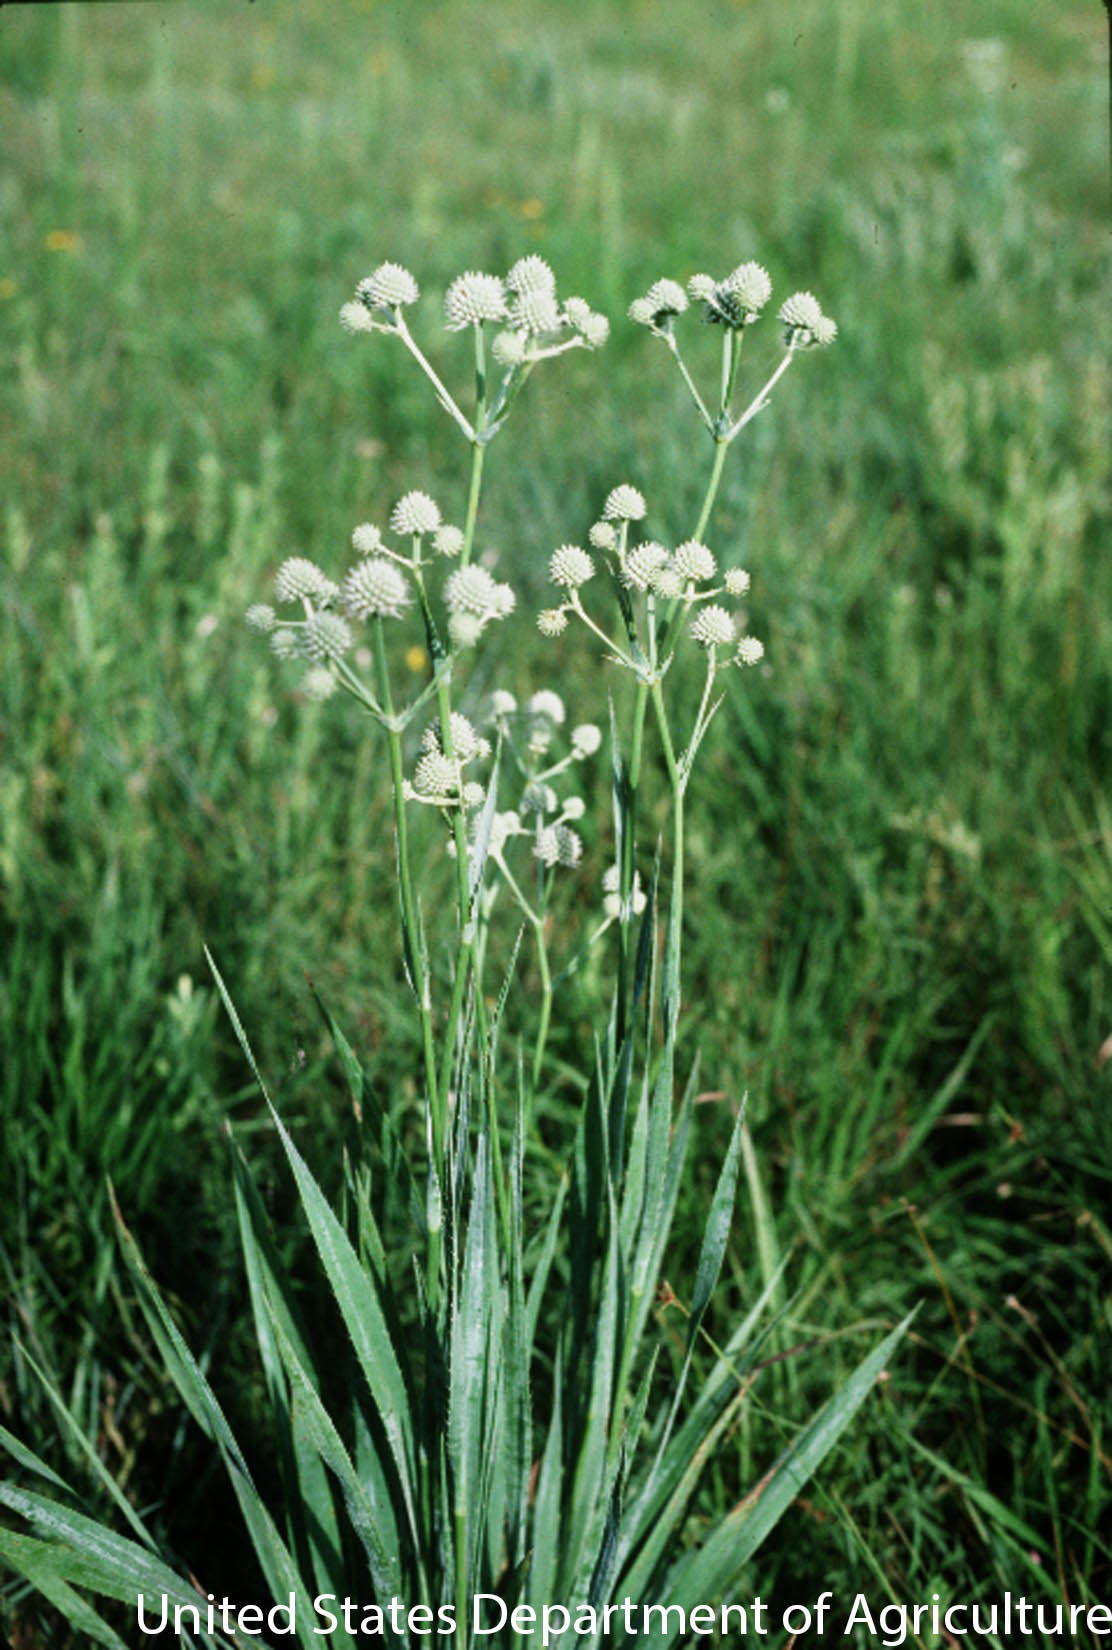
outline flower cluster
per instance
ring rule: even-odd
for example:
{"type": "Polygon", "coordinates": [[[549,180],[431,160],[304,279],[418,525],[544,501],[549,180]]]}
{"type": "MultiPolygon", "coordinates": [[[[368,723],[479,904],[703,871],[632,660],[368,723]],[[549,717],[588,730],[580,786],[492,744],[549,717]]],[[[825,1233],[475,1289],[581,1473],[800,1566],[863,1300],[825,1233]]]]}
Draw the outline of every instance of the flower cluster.
{"type": "MultiPolygon", "coordinates": [[[[689,637],[708,651],[735,646],[732,663],[755,664],[763,655],[763,645],[755,638],[742,634],[746,616],[729,612],[716,598],[739,598],[749,590],[750,576],[743,568],[727,568],[718,583],[718,560],[708,546],[695,538],[683,541],[671,550],[653,538],[629,544],[629,525],[646,517],[645,497],[633,486],[623,483],[608,494],[600,519],[591,527],[588,537],[592,548],[603,555],[613,578],[629,592],[670,603],[672,620],[687,616],[689,637]]],[[[650,656],[650,644],[631,632],[625,645],[604,634],[587,613],[579,591],[597,572],[592,554],[578,545],[564,544],[554,551],[549,561],[549,579],[563,591],[562,602],[539,613],[537,627],[546,638],[563,634],[572,615],[581,619],[609,645],[611,657],[644,675],[645,666],[637,661],[650,656]]],[[[646,615],[646,626],[653,627],[656,618],[646,615]]]]}
{"type": "MultiPolygon", "coordinates": [[[[766,268],[753,260],[740,264],[721,280],[703,273],[692,275],[685,288],[672,279],[656,280],[644,295],[629,305],[629,317],[670,340],[674,319],[686,311],[690,303],[699,306],[703,322],[739,333],[758,319],[772,296],[772,283],[766,268]]],[[[788,349],[830,344],[837,334],[836,324],[823,314],[817,300],[808,292],[799,292],[786,299],[779,312],[788,349]]]]}
{"type": "Polygon", "coordinates": [[[485,788],[478,781],[465,778],[464,770],[472,763],[488,758],[491,752],[490,742],[478,734],[470,720],[460,712],[452,712],[448,720],[447,734],[437,723],[428,727],[422,739],[422,754],[417,762],[412,781],[404,781],[402,787],[403,799],[441,808],[460,806],[470,810],[480,807],[485,797],[485,788]]]}

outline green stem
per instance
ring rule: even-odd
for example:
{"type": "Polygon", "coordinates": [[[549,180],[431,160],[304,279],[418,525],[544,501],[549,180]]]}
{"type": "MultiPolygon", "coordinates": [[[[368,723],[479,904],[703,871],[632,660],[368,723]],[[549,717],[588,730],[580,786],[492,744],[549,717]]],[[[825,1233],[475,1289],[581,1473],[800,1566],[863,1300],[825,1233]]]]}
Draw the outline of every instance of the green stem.
{"type": "Polygon", "coordinates": [[[543,919],[538,919],[534,926],[542,988],[542,996],[540,1020],[534,1051],[532,1074],[532,1086],[534,1091],[538,1088],[548,1034],[553,996],[553,989],[544,931],[543,919]]]}
{"type": "Polygon", "coordinates": [[[656,720],[671,784],[673,804],[673,856],[669,927],[665,966],[666,1031],[669,1041],[674,1040],[679,1014],[680,999],[685,831],[684,809],[686,781],[677,761],[669,727],[660,682],[653,682],[651,691],[656,720]]]}
{"type": "Polygon", "coordinates": [[[464,529],[464,544],[460,560],[460,566],[468,566],[471,557],[481,488],[485,445],[487,397],[485,346],[482,325],[476,325],[474,330],[476,390],[476,402],[473,429],[471,471],[464,529]]]}

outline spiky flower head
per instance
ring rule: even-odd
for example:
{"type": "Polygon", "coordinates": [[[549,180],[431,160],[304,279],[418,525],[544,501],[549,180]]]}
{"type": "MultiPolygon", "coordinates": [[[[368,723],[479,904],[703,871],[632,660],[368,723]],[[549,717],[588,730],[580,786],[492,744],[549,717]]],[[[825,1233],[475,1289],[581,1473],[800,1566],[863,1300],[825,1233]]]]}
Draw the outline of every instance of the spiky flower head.
{"type": "MultiPolygon", "coordinates": [[[[477,733],[473,723],[461,712],[451,712],[449,720],[454,758],[458,763],[466,764],[476,759],[489,756],[491,749],[490,742],[477,733]]],[[[433,724],[426,731],[422,740],[422,746],[427,751],[443,751],[442,734],[439,724],[433,724]]]]}
{"type": "Polygon", "coordinates": [[[652,284],[643,298],[634,301],[629,310],[629,317],[637,323],[659,328],[667,321],[685,312],[688,306],[687,294],[679,283],[669,279],[660,279],[652,284]]]}
{"type": "Polygon", "coordinates": [[[302,656],[300,637],[293,627],[284,625],[271,633],[270,640],[270,647],[275,656],[282,660],[288,660],[302,656]]]}
{"type": "Polygon", "coordinates": [[[744,636],[739,640],[735,656],[735,663],[744,666],[751,666],[756,664],[764,657],[764,648],[759,639],[749,636],[744,636]]]}
{"type": "Polygon", "coordinates": [[[580,323],[575,323],[577,331],[589,348],[597,349],[606,343],[610,332],[610,322],[606,316],[597,312],[592,312],[580,323]]]}
{"type": "Polygon", "coordinates": [[[448,330],[461,330],[467,326],[503,320],[507,313],[506,295],[502,280],[498,276],[470,271],[456,278],[448,287],[444,301],[445,322],[448,330]]]}
{"type": "Polygon", "coordinates": [[[600,550],[613,550],[617,543],[617,534],[612,524],[604,519],[594,523],[589,530],[588,539],[593,548],[600,550]]]}
{"type": "Polygon", "coordinates": [[[344,303],[339,312],[340,323],[344,330],[352,334],[371,332],[375,330],[375,323],[365,304],[357,300],[344,303]]]}
{"type": "Polygon", "coordinates": [[[438,506],[428,494],[415,490],[407,493],[397,502],[391,514],[390,523],[392,530],[399,535],[417,536],[434,532],[440,525],[440,514],[438,506]]]}
{"type": "Polygon", "coordinates": [[[461,794],[461,802],[464,808],[472,810],[482,807],[485,797],[485,790],[482,784],[473,780],[463,783],[461,794]]]}
{"type": "Polygon", "coordinates": [[[399,568],[385,557],[372,557],[362,562],[347,574],[342,587],[342,599],[347,612],[355,618],[364,619],[374,616],[394,618],[400,616],[411,599],[408,583],[399,568]]]}
{"type": "Polygon", "coordinates": [[[328,599],[336,594],[337,587],[316,564],[304,557],[292,557],[286,559],[279,568],[275,578],[275,598],[281,604],[307,599],[328,599]]]}
{"type": "Polygon", "coordinates": [[[650,580],[650,587],[657,595],[670,600],[679,598],[684,594],[685,582],[683,577],[670,561],[657,568],[652,574],[650,580]]]}
{"type": "Polygon", "coordinates": [[[579,546],[566,544],[559,547],[552,555],[549,566],[549,576],[555,584],[571,590],[577,589],[594,575],[594,565],[588,553],[579,546]]]}
{"type": "Polygon", "coordinates": [[[501,331],[495,336],[491,348],[492,357],[501,367],[510,368],[519,365],[526,359],[528,336],[524,331],[501,331]]]}
{"type": "Polygon", "coordinates": [[[514,714],[517,709],[517,701],[513,694],[505,690],[494,690],[491,695],[490,704],[491,715],[496,719],[502,719],[514,714]]]}
{"type": "Polygon", "coordinates": [[[274,629],[276,622],[276,615],[273,607],[265,603],[256,603],[248,607],[245,616],[245,621],[249,629],[261,634],[269,633],[274,629]]]}
{"type": "Polygon", "coordinates": [[[301,682],[301,691],[306,698],[312,702],[322,702],[335,693],[338,685],[334,673],[325,665],[314,665],[306,673],[301,682]]]}
{"type": "Polygon", "coordinates": [[[559,803],[554,788],[546,783],[535,781],[527,784],[522,794],[521,805],[522,812],[541,816],[554,811],[559,803]]]}
{"type": "MultiPolygon", "coordinates": [[[[619,918],[622,913],[622,902],[620,892],[620,867],[615,864],[608,868],[603,876],[602,883],[604,892],[603,907],[605,915],[610,918],[619,918]]],[[[631,891],[628,904],[632,914],[638,915],[645,909],[647,898],[642,889],[639,873],[634,869],[631,891]]]]}
{"type": "Polygon", "coordinates": [[[725,571],[724,582],[726,590],[731,596],[738,597],[744,596],[749,590],[751,582],[750,575],[744,568],[730,568],[725,571]]]}
{"type": "Polygon", "coordinates": [[[605,501],[603,513],[605,519],[609,521],[636,521],[644,518],[647,508],[644,496],[638,489],[628,484],[621,484],[609,492],[605,501]]]}
{"type": "Polygon", "coordinates": [[[453,645],[458,648],[468,648],[474,646],[479,639],[485,626],[486,620],[469,612],[452,612],[449,617],[448,625],[449,635],[453,645]]]}
{"type": "Polygon", "coordinates": [[[563,725],[566,719],[566,710],[562,700],[558,694],[550,690],[539,690],[533,694],[527,702],[526,709],[530,716],[545,719],[558,726],[563,725]]]}
{"type": "Polygon", "coordinates": [[[543,290],[525,290],[517,295],[509,310],[509,317],[512,327],[531,336],[538,336],[557,331],[560,324],[560,311],[554,294],[543,290]]]}
{"type": "Polygon", "coordinates": [[[693,301],[706,304],[710,302],[714,295],[717,284],[712,276],[700,273],[693,276],[689,279],[687,289],[690,296],[693,301]]]}
{"type": "Polygon", "coordinates": [[[645,541],[628,551],[622,571],[622,577],[625,583],[633,588],[647,590],[652,582],[656,573],[668,560],[668,553],[664,546],[655,541],[645,541]]]}
{"type": "Polygon", "coordinates": [[[465,538],[463,531],[457,526],[445,523],[438,528],[433,537],[433,547],[438,554],[451,558],[459,555],[464,546],[465,538]]]}
{"type": "Polygon", "coordinates": [[[837,335],[837,324],[823,314],[817,300],[810,292],[800,292],[792,295],[781,307],[778,315],[785,328],[785,341],[790,349],[829,345],[837,335]]]}
{"type": "Polygon", "coordinates": [[[528,293],[541,293],[554,296],[556,288],[555,276],[550,266],[540,255],[534,253],[522,257],[514,263],[506,275],[505,286],[518,297],[528,293]]]}
{"type": "Polygon", "coordinates": [[[716,562],[713,554],[707,546],[696,540],[688,540],[678,546],[672,556],[672,566],[683,578],[698,582],[712,579],[716,570],[716,562]]]}
{"type": "Polygon", "coordinates": [[[756,318],[771,296],[772,284],[767,271],[758,263],[752,261],[741,264],[735,268],[722,284],[730,292],[746,315],[747,322],[756,318]]]}
{"type": "Polygon", "coordinates": [[[364,522],[356,526],[352,533],[351,540],[353,549],[361,555],[368,555],[379,549],[383,542],[382,534],[379,528],[370,522],[364,522]]]}
{"type": "Polygon", "coordinates": [[[584,759],[596,753],[601,746],[602,736],[600,728],[594,724],[580,724],[573,729],[571,737],[572,755],[578,759],[584,759]]]}
{"type": "Polygon", "coordinates": [[[736,632],[733,617],[721,606],[711,603],[702,607],[692,620],[690,626],[690,635],[695,642],[707,648],[728,645],[735,640],[736,632]]]}
{"type": "Polygon", "coordinates": [[[585,299],[574,295],[564,301],[564,315],[567,323],[579,330],[588,324],[594,312],[585,299]]]}
{"type": "Polygon", "coordinates": [[[455,800],[459,789],[459,778],[456,764],[438,751],[428,752],[420,758],[414,771],[414,790],[422,798],[448,800],[455,800]]]}
{"type": "Polygon", "coordinates": [[[564,633],[568,627],[569,620],[566,611],[562,608],[554,608],[539,611],[536,622],[540,634],[547,638],[554,638],[564,633]]]}
{"type": "Polygon", "coordinates": [[[582,840],[576,832],[566,825],[557,824],[542,828],[537,834],[534,849],[535,856],[548,868],[559,864],[570,868],[577,865],[581,859],[583,847],[582,840]]]}
{"type": "Polygon", "coordinates": [[[586,812],[586,803],[582,797],[573,795],[565,798],[561,811],[561,821],[574,821],[582,819],[586,812]]]}
{"type": "Polygon", "coordinates": [[[419,296],[419,288],[412,274],[400,264],[385,261],[357,285],[356,297],[368,308],[397,308],[412,304],[419,296]]]}
{"type": "Polygon", "coordinates": [[[301,648],[305,657],[316,663],[323,663],[330,659],[340,659],[351,646],[353,639],[350,627],[342,617],[329,611],[320,611],[312,614],[306,621],[301,633],[301,648]]]}
{"type": "Polygon", "coordinates": [[[483,620],[502,616],[505,599],[501,592],[510,588],[498,583],[486,568],[479,564],[472,564],[454,570],[446,579],[443,598],[451,614],[469,614],[483,620]]]}

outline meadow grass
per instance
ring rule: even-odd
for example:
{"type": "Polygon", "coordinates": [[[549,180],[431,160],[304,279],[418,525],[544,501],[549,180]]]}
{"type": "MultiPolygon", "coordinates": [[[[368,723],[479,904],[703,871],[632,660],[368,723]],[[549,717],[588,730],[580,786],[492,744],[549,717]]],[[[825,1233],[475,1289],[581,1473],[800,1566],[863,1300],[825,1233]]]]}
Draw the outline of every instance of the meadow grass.
{"type": "MultiPolygon", "coordinates": [[[[492,449],[481,536],[541,592],[549,548],[583,532],[618,472],[668,504],[662,534],[693,518],[704,476],[669,363],[620,317],[649,279],[752,257],[818,291],[842,327],[838,347],[755,424],[724,473],[718,534],[756,574],[749,606],[768,669],[735,680],[689,810],[691,1000],[704,1084],[673,1288],[689,1295],[700,1231],[741,1092],[748,1091],[747,1203],[707,1327],[722,1330],[790,1253],[783,1308],[752,1408],[718,1457],[697,1520],[720,1519],[794,1414],[862,1355],[846,1325],[889,1325],[920,1299],[924,1308],[884,1390],[760,1560],[764,1589],[994,1597],[1007,1588],[1084,1599],[1108,1594],[1107,1479],[1108,1066],[1097,1061],[1110,1024],[1109,612],[1103,115],[1097,8],[967,4],[928,18],[914,7],[599,4],[482,7],[384,6],[6,8],[0,18],[5,133],[0,338],[16,369],[0,386],[5,521],[0,808],[5,1000],[0,1035],[0,1126],[10,1186],[1,1233],[11,1328],[56,1375],[113,1467],[193,1556],[206,1500],[203,1455],[172,1412],[115,1264],[103,1179],[110,1174],[153,1269],[221,1357],[230,1407],[249,1432],[258,1382],[244,1338],[220,1123],[230,1116],[280,1212],[289,1202],[272,1139],[203,973],[202,941],[218,956],[265,1070],[281,1075],[283,1114],[323,1176],[347,1127],[343,1091],[303,978],[307,970],[404,1110],[413,1042],[396,957],[382,890],[392,852],[382,756],[344,711],[295,703],[239,622],[287,553],[333,562],[352,525],[421,477],[452,497],[423,395],[388,350],[352,351],[334,317],[358,277],[388,256],[442,279],[538,249],[616,325],[607,351],[531,384],[510,470],[492,449]]],[[[25,1362],[8,1349],[0,1389],[6,1423],[49,1451],[50,1410],[25,1362]]],[[[589,975],[561,1034],[570,1068],[595,1006],[589,975]]],[[[542,658],[542,642],[504,658],[498,681],[526,692],[542,658]]],[[[559,1130],[578,1095],[555,1081],[541,1127],[559,1130]]]]}

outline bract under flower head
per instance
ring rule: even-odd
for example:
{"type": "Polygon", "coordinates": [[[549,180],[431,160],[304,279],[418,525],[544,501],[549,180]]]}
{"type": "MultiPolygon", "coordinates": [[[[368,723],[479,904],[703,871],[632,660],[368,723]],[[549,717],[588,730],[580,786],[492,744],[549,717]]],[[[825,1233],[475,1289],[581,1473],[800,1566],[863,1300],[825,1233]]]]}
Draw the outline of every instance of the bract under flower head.
{"type": "Polygon", "coordinates": [[[444,300],[445,322],[449,330],[460,330],[467,326],[503,320],[507,313],[506,295],[502,280],[494,275],[476,272],[467,272],[453,281],[448,288],[444,300]]]}
{"type": "Polygon", "coordinates": [[[440,514],[438,506],[428,494],[415,490],[405,494],[396,504],[390,518],[391,529],[397,534],[415,536],[435,532],[440,525],[440,514]]]}

